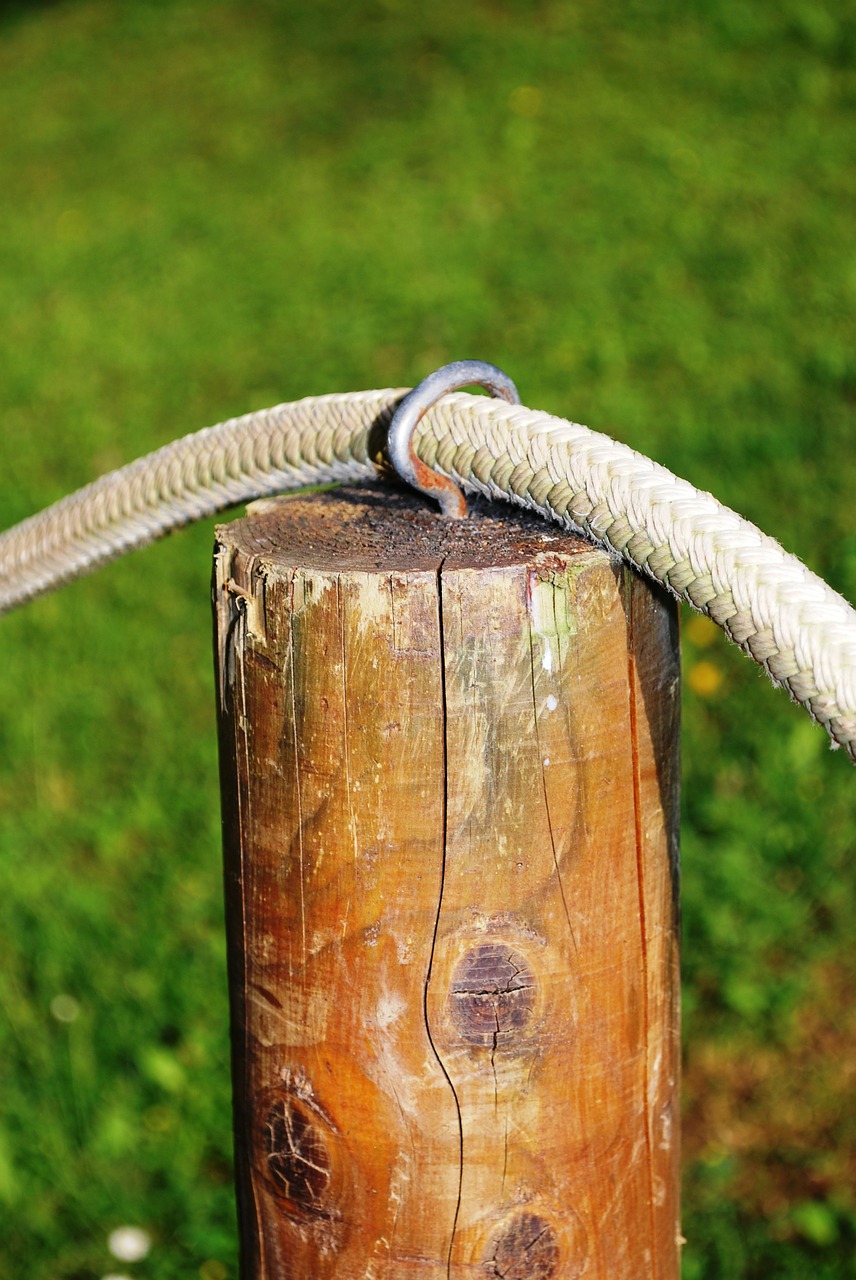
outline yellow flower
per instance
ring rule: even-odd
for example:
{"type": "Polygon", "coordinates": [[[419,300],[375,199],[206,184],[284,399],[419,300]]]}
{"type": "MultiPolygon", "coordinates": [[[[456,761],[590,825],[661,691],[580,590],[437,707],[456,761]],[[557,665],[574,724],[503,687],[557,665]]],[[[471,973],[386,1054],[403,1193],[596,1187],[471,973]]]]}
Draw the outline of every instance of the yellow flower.
{"type": "Polygon", "coordinates": [[[719,690],[723,682],[723,675],[720,669],[710,661],[702,660],[692,665],[689,669],[687,675],[687,682],[694,693],[701,697],[709,698],[714,696],[719,690]]]}
{"type": "Polygon", "coordinates": [[[699,648],[707,648],[716,642],[719,637],[719,628],[710,619],[703,615],[694,614],[687,622],[684,628],[684,635],[692,644],[699,648]]]}

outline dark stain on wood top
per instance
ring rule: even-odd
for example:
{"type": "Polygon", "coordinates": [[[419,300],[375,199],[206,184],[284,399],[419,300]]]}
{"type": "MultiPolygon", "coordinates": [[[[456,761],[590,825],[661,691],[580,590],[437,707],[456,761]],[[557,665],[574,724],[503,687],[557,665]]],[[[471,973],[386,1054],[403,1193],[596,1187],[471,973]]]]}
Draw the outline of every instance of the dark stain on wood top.
{"type": "Polygon", "coordinates": [[[349,571],[402,571],[425,570],[489,567],[531,562],[532,556],[553,553],[566,557],[595,551],[586,540],[520,508],[470,497],[468,519],[452,520],[440,516],[424,499],[391,483],[378,482],[328,491],[319,505],[317,493],[264,499],[252,504],[246,518],[228,524],[228,544],[238,550],[277,563],[324,570],[339,568],[344,553],[349,571]]]}

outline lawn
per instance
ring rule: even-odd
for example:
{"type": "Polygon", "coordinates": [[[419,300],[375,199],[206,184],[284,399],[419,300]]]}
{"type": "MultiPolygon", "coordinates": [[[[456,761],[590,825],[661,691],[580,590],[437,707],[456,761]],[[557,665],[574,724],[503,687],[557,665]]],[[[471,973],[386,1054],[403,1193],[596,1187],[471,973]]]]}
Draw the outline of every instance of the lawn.
{"type": "MultiPolygon", "coordinates": [[[[506,367],[528,403],[610,432],[739,509],[856,601],[856,165],[856,6],[852,0],[600,0],[477,0],[470,4],[313,0],[65,0],[0,5],[0,431],[0,525],[7,526],[115,465],[233,414],[311,393],[410,384],[447,359],[475,355],[506,367]]],[[[0,620],[0,1276],[16,1280],[96,1280],[124,1269],[141,1280],[228,1280],[236,1275],[209,584],[212,525],[209,521],[0,620]],[[106,1240],[120,1224],[144,1228],[153,1244],[144,1261],[117,1263],[106,1240]]],[[[710,626],[687,615],[684,631],[685,1280],[856,1277],[856,870],[852,766],[710,626]]]]}

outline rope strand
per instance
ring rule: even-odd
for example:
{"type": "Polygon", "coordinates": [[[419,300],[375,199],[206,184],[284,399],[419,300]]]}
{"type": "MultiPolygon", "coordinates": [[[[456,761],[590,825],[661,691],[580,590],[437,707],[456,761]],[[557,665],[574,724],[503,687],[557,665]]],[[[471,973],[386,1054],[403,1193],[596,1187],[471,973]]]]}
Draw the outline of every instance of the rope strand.
{"type": "MultiPolygon", "coordinates": [[[[532,410],[458,392],[439,401],[421,420],[414,439],[417,456],[470,491],[517,504],[560,523],[622,558],[709,617],[827,730],[830,738],[856,761],[856,612],[839,594],[752,524],[648,458],[588,428],[532,410]]],[[[377,473],[378,441],[403,393],[402,389],[313,397],[233,419],[188,436],[103,477],[0,535],[0,614],[176,528],[240,502],[309,485],[367,478],[377,473]]]]}

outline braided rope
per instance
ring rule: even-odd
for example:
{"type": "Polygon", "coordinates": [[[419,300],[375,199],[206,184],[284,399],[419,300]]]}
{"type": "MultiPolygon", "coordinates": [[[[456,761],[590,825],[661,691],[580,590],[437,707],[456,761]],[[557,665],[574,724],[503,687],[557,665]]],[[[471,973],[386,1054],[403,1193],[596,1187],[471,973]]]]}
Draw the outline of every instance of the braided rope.
{"type": "MultiPolygon", "coordinates": [[[[603,435],[546,414],[464,393],[444,397],[423,417],[415,436],[416,454],[469,490],[511,501],[554,520],[620,556],[716,622],[756,662],[856,760],[856,612],[839,594],[752,524],[654,462],[603,435]]],[[[100,479],[0,535],[0,612],[6,611],[168,531],[242,501],[312,484],[366,478],[377,473],[373,431],[385,427],[402,392],[388,390],[310,398],[236,418],[179,440],[100,479]]]]}

